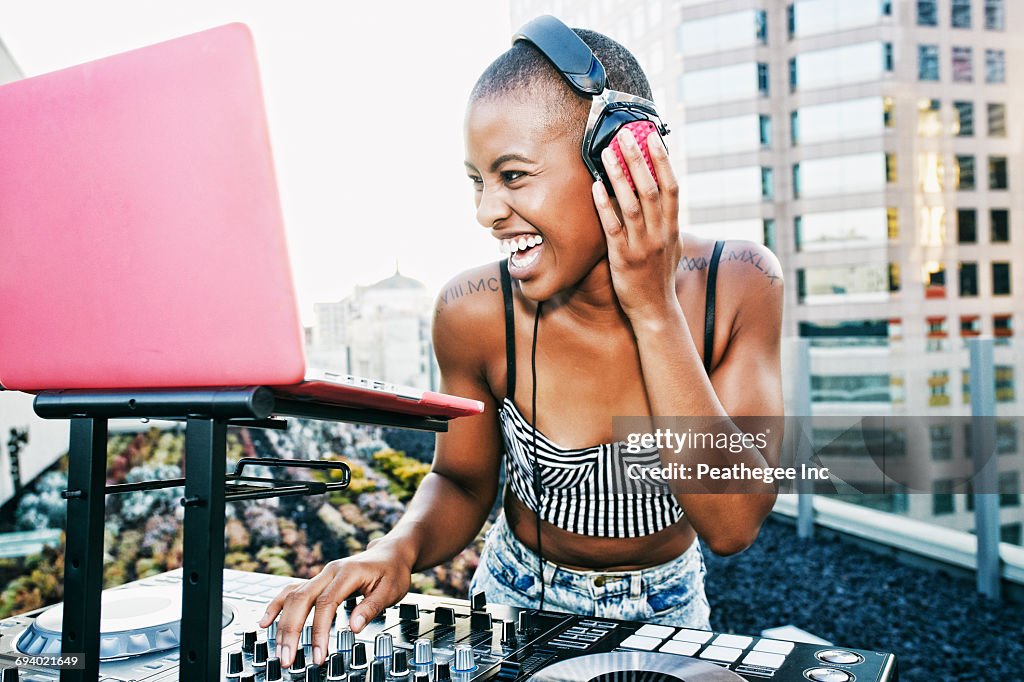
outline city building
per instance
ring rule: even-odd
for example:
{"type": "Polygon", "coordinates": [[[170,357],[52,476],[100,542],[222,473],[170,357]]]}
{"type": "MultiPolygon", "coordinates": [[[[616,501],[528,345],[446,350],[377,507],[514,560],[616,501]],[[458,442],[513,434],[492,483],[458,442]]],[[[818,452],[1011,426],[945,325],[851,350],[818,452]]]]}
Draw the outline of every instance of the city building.
{"type": "Polygon", "coordinates": [[[439,381],[433,353],[430,328],[430,316],[433,306],[432,296],[420,281],[401,275],[397,267],[395,274],[369,286],[357,286],[354,295],[337,302],[315,304],[313,325],[307,352],[311,366],[422,388],[436,389],[439,381]]]}
{"type": "MultiPolygon", "coordinates": [[[[1021,396],[1016,384],[1024,371],[1024,347],[1014,333],[1024,314],[1024,193],[1011,191],[1024,183],[1021,112],[1024,108],[1024,57],[1012,38],[1024,29],[1024,14],[1010,10],[1008,0],[689,0],[638,2],[571,0],[511,0],[513,27],[545,12],[614,37],[634,52],[649,76],[660,113],[675,131],[666,140],[683,185],[684,230],[700,235],[761,241],[779,256],[787,283],[783,336],[811,339],[811,397],[814,415],[898,415],[940,417],[970,414],[969,356],[964,340],[981,335],[994,337],[997,414],[1006,416],[997,429],[1000,470],[1003,539],[1020,545],[1022,532],[1020,432],[1021,396]]],[[[964,486],[941,472],[962,465],[970,446],[964,430],[939,420],[923,423],[893,444],[935,471],[931,495],[890,495],[859,500],[966,531],[974,524],[964,486]]],[[[819,444],[837,439],[840,431],[815,433],[819,444]]]]}

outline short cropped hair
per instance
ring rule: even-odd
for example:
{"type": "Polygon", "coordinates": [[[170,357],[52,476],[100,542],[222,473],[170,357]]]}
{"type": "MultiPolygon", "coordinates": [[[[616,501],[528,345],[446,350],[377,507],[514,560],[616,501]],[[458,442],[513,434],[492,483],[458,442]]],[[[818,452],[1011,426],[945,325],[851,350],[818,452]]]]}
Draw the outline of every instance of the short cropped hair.
{"type": "MultiPolygon", "coordinates": [[[[531,42],[520,40],[488,66],[479,78],[470,94],[470,102],[510,97],[523,102],[536,103],[544,107],[548,121],[575,135],[581,142],[591,99],[578,94],[565,82],[564,78],[531,42]]],[[[619,43],[598,32],[578,28],[573,30],[593,51],[605,68],[608,88],[653,100],[649,83],[638,62],[631,52],[619,43]]]]}

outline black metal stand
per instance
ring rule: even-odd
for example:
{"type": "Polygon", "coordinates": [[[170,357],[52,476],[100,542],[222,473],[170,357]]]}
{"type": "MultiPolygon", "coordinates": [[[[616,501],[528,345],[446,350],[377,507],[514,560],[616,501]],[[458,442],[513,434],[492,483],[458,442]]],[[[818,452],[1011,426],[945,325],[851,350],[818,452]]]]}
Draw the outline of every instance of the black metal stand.
{"type": "Polygon", "coordinates": [[[62,654],[84,656],[85,669],[61,671],[61,682],[96,682],[99,678],[104,506],[105,494],[185,485],[181,638],[179,681],[220,680],[222,585],[224,554],[224,510],[226,501],[288,495],[316,494],[348,485],[347,467],[341,483],[327,484],[303,481],[278,481],[242,475],[246,464],[336,469],[336,463],[247,458],[239,462],[233,475],[226,474],[226,437],[228,424],[260,428],[281,428],[281,421],[269,419],[271,415],[394,426],[434,431],[447,431],[447,421],[301,400],[276,398],[266,386],[171,390],[46,391],[36,396],[34,408],[39,417],[71,420],[67,498],[68,503],[62,654]],[[108,418],[162,418],[186,421],[185,478],[105,487],[108,418]]]}

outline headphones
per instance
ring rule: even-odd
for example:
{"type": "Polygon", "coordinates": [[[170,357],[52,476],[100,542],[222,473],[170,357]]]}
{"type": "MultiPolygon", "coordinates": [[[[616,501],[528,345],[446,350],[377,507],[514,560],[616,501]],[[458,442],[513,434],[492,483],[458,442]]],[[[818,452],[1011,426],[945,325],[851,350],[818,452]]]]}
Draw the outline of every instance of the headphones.
{"type": "Polygon", "coordinates": [[[531,43],[544,55],[577,94],[592,101],[582,143],[582,159],[595,180],[601,180],[611,196],[613,192],[600,153],[611,144],[616,135],[623,126],[648,120],[663,137],[670,132],[668,126],[662,122],[652,101],[634,95],[607,89],[605,69],[590,47],[568,26],[553,16],[545,15],[532,20],[521,28],[513,37],[513,44],[521,40],[531,43]]]}

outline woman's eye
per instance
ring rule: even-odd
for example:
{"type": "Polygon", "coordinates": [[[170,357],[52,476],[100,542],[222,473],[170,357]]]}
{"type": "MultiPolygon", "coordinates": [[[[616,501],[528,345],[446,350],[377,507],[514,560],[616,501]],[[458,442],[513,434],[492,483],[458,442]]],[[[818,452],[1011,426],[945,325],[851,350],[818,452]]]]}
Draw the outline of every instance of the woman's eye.
{"type": "Polygon", "coordinates": [[[517,171],[503,171],[501,174],[505,182],[514,182],[527,174],[525,172],[517,171]]]}
{"type": "Polygon", "coordinates": [[[479,176],[468,176],[471,182],[475,188],[482,187],[483,181],[479,176]]]}

